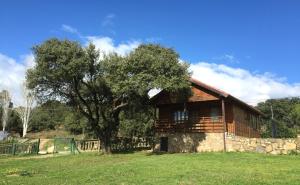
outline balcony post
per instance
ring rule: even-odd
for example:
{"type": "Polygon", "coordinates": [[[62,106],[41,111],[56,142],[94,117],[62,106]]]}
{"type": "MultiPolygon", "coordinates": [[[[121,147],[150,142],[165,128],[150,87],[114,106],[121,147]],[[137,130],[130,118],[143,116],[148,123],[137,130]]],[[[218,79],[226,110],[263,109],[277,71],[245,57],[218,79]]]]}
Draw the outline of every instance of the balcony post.
{"type": "Polygon", "coordinates": [[[223,128],[223,133],[224,131],[223,136],[224,150],[225,153],[226,151],[226,136],[227,128],[226,121],[225,117],[226,119],[225,108],[225,103],[223,97],[222,100],[222,114],[223,128]]]}

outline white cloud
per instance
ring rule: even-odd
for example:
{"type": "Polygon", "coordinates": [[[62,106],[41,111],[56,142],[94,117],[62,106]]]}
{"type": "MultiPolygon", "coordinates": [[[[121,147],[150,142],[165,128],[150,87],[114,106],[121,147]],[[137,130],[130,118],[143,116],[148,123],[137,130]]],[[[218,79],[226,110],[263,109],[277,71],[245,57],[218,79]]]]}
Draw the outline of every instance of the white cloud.
{"type": "Polygon", "coordinates": [[[63,24],[61,28],[63,31],[71,33],[78,33],[77,29],[72,27],[73,26],[68,26],[70,25],[63,24]]]}
{"type": "Polygon", "coordinates": [[[113,19],[116,17],[115,14],[111,13],[107,15],[106,15],[102,22],[102,26],[104,27],[109,26],[113,26],[114,24],[113,19]]]}
{"type": "Polygon", "coordinates": [[[224,55],[212,58],[214,60],[215,60],[223,62],[235,63],[239,63],[239,60],[232,54],[224,54],[224,55]]]}
{"type": "Polygon", "coordinates": [[[136,40],[125,42],[121,43],[116,45],[113,40],[112,38],[108,37],[90,36],[89,36],[85,38],[89,39],[88,40],[87,44],[89,43],[93,43],[96,47],[96,48],[100,50],[101,53],[108,54],[114,52],[118,53],[119,55],[124,56],[137,47],[142,43],[136,40]]]}
{"type": "MultiPolygon", "coordinates": [[[[23,102],[22,93],[22,84],[25,79],[25,74],[27,69],[33,67],[35,63],[34,61],[34,57],[32,54],[24,55],[20,56],[19,60],[12,58],[0,53],[0,92],[4,89],[8,90],[11,94],[13,103],[17,106],[23,102]]],[[[96,47],[98,49],[103,53],[107,54],[113,52],[115,52],[123,56],[127,54],[131,51],[139,46],[140,42],[135,40],[121,43],[116,45],[113,40],[109,37],[84,37],[86,41],[86,46],[91,41],[96,47]]],[[[77,30],[71,27],[68,27],[65,25],[66,30],[73,33],[80,34],[77,30]]]]}
{"type": "Polygon", "coordinates": [[[61,30],[62,30],[69,33],[77,35],[79,38],[83,38],[83,37],[79,31],[75,28],[69,25],[63,24],[61,26],[61,30]]]}
{"type": "MultiPolygon", "coordinates": [[[[291,84],[287,83],[285,78],[281,78],[269,73],[265,73],[261,74],[243,69],[230,67],[223,64],[219,64],[203,62],[200,62],[195,64],[191,64],[189,70],[193,73],[193,77],[210,85],[225,91],[238,98],[250,104],[255,105],[259,102],[261,102],[271,98],[293,97],[300,96],[300,84],[291,84]]],[[[31,54],[21,56],[17,62],[17,60],[0,53],[0,90],[6,89],[10,91],[14,105],[20,105],[23,99],[21,94],[22,84],[25,78],[26,70],[34,66],[34,56],[31,54]]],[[[115,45],[112,39],[108,37],[89,37],[89,40],[95,44],[98,49],[100,49],[106,53],[112,52],[116,52],[121,55],[125,55],[137,47],[140,43],[136,41],[115,45]]],[[[154,95],[160,91],[156,89],[149,93],[150,97],[154,95]]]]}
{"type": "Polygon", "coordinates": [[[5,55],[0,53],[0,91],[4,90],[5,89],[9,91],[11,96],[12,96],[12,100],[15,105],[19,105],[21,104],[23,99],[21,94],[22,90],[22,83],[24,82],[25,78],[25,74],[27,69],[34,66],[34,57],[32,54],[20,56],[21,59],[18,63],[16,60],[5,55]]]}
{"type": "Polygon", "coordinates": [[[148,96],[151,98],[160,92],[161,92],[161,89],[152,89],[148,92],[148,96]]]}
{"type": "Polygon", "coordinates": [[[255,105],[259,102],[261,102],[271,98],[275,98],[292,97],[300,96],[300,84],[290,84],[285,81],[284,82],[284,78],[279,78],[269,73],[259,74],[248,71],[244,69],[231,67],[221,64],[202,62],[190,65],[190,69],[193,73],[193,77],[201,81],[210,85],[218,88],[225,91],[238,98],[250,104],[255,105]]]}
{"type": "MultiPolygon", "coordinates": [[[[118,43],[120,44],[115,44],[114,40],[110,37],[100,36],[87,36],[83,35],[75,28],[71,26],[64,24],[60,27],[63,31],[77,35],[85,44],[86,47],[89,43],[93,43],[96,47],[96,49],[100,50],[101,56],[103,56],[103,54],[108,54],[114,52],[122,56],[124,56],[139,46],[142,43],[138,40],[134,40],[118,43]]],[[[109,20],[114,18],[115,16],[114,14],[110,14],[105,17],[109,20]]]]}

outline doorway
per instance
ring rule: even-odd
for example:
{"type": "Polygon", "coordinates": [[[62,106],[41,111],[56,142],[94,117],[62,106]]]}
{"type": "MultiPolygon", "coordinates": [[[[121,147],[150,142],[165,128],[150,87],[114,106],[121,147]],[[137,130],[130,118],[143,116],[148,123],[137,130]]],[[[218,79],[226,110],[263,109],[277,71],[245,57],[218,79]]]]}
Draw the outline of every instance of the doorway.
{"type": "Polygon", "coordinates": [[[160,151],[164,152],[168,152],[168,137],[161,137],[160,140],[160,151]]]}

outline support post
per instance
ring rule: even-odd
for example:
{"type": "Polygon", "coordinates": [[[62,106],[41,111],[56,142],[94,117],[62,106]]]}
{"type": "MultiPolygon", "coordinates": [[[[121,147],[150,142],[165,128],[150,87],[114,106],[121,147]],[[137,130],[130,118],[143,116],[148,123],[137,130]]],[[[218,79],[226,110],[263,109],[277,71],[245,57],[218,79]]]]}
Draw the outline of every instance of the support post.
{"type": "Polygon", "coordinates": [[[226,152],[226,138],[227,126],[226,121],[225,117],[226,119],[225,108],[225,103],[223,97],[222,100],[222,114],[223,128],[223,138],[224,148],[224,152],[226,152]]]}

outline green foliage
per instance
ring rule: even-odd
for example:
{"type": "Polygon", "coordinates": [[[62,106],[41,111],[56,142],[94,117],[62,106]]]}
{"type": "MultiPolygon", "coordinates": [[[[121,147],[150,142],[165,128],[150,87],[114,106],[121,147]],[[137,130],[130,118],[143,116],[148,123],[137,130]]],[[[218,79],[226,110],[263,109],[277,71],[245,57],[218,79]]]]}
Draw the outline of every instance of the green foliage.
{"type": "MultiPolygon", "coordinates": [[[[84,48],[78,43],[66,40],[50,39],[40,45],[34,47],[33,49],[35,56],[36,66],[28,71],[27,76],[27,80],[30,88],[34,89],[38,97],[41,101],[54,100],[59,100],[72,106],[88,119],[89,126],[101,140],[105,150],[109,150],[111,138],[118,134],[120,119],[120,113],[143,106],[149,106],[148,92],[153,88],[162,89],[174,92],[184,89],[189,92],[189,74],[187,70],[188,65],[179,61],[179,55],[172,49],[150,44],[140,46],[127,56],[123,57],[116,54],[111,54],[100,58],[99,51],[96,50],[94,44],[84,48]]],[[[127,121],[129,125],[133,121],[127,121]]]]}
{"type": "Polygon", "coordinates": [[[293,122],[293,126],[297,127],[299,130],[300,126],[300,102],[296,104],[295,104],[293,109],[290,114],[292,122],[293,122]]]}
{"type": "Polygon", "coordinates": [[[2,127],[2,121],[3,107],[1,106],[1,102],[0,105],[0,130],[4,129],[2,127]]]}
{"type": "Polygon", "coordinates": [[[274,116],[274,120],[276,127],[276,133],[277,137],[281,138],[296,137],[297,133],[299,132],[300,124],[300,98],[284,98],[282,99],[272,99],[265,101],[267,102],[259,103],[257,107],[261,112],[265,113],[265,118],[266,120],[264,124],[264,128],[265,128],[263,135],[265,137],[272,137],[271,106],[273,107],[274,116]]]}
{"type": "Polygon", "coordinates": [[[22,128],[22,122],[18,114],[15,110],[10,110],[9,113],[7,125],[7,130],[11,133],[18,133],[21,137],[22,135],[23,126],[22,128]]]}
{"type": "Polygon", "coordinates": [[[147,106],[144,107],[140,109],[128,109],[122,112],[121,111],[120,118],[120,133],[119,133],[121,137],[149,137],[154,135],[153,129],[154,121],[154,109],[149,106],[145,107],[147,106]]]}
{"type": "Polygon", "coordinates": [[[57,101],[48,101],[37,107],[32,111],[32,117],[31,122],[29,126],[29,130],[34,132],[46,130],[54,130],[58,127],[64,124],[64,117],[70,112],[69,108],[65,105],[57,101]]]}
{"type": "Polygon", "coordinates": [[[70,133],[75,134],[86,134],[86,132],[88,132],[87,135],[90,131],[90,129],[88,127],[87,121],[85,117],[83,117],[80,113],[72,111],[70,111],[65,115],[64,122],[64,126],[66,130],[70,131],[70,133]]]}

